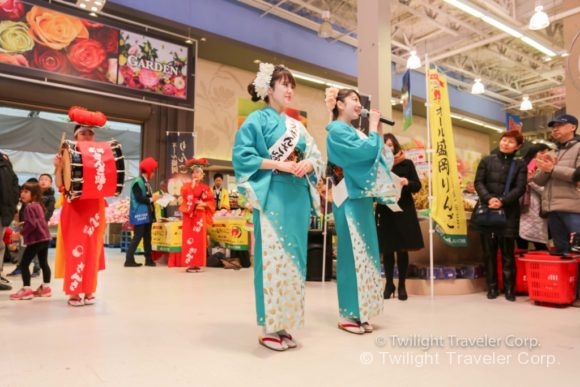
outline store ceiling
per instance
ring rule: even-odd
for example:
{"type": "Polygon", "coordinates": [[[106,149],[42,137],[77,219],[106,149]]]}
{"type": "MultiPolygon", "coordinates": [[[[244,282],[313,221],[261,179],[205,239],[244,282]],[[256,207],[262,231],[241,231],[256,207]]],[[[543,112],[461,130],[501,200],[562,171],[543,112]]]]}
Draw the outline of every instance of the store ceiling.
{"type": "MultiPolygon", "coordinates": [[[[400,72],[404,72],[409,51],[415,48],[421,57],[428,53],[430,61],[446,73],[450,82],[461,89],[470,91],[475,78],[481,78],[486,88],[483,97],[495,100],[503,104],[507,110],[525,117],[549,116],[565,107],[564,68],[565,58],[559,55],[549,60],[540,52],[517,39],[466,13],[440,0],[391,0],[391,21],[392,59],[400,72]],[[534,106],[533,110],[525,112],[519,110],[523,95],[528,95],[534,106]]],[[[365,2],[354,0],[236,0],[260,11],[264,17],[278,17],[312,30],[318,31],[323,20],[322,11],[329,11],[333,31],[329,40],[336,40],[357,47],[357,5],[365,2]]],[[[546,43],[551,49],[559,54],[564,52],[563,33],[563,19],[574,13],[580,13],[580,7],[564,13],[563,0],[468,0],[494,17],[546,43]],[[551,20],[550,27],[539,31],[528,31],[527,25],[537,3],[543,5],[551,20]]]]}

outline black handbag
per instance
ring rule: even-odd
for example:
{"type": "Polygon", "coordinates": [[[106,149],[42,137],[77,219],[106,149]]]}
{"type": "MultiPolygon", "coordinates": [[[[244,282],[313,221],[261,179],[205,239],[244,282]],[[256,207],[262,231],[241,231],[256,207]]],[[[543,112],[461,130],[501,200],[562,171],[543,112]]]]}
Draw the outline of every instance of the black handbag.
{"type": "Polygon", "coordinates": [[[474,224],[478,226],[498,229],[506,227],[507,221],[505,212],[503,208],[495,209],[491,209],[486,205],[477,205],[472,214],[472,219],[474,224]]]}
{"type": "MultiPolygon", "coordinates": [[[[487,205],[478,201],[475,207],[471,218],[473,223],[478,226],[488,228],[501,229],[505,227],[507,223],[507,219],[505,211],[503,207],[498,209],[490,209],[487,205]]],[[[509,170],[504,191],[504,197],[509,191],[515,167],[515,161],[512,159],[509,170]]]]}

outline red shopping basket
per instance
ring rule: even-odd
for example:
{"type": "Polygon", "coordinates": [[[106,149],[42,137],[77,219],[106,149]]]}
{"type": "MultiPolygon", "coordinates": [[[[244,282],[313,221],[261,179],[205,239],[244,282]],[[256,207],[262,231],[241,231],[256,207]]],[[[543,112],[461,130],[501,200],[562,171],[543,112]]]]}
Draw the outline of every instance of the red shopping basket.
{"type": "Polygon", "coordinates": [[[531,252],[523,255],[519,260],[525,262],[528,286],[529,297],[538,304],[542,302],[563,305],[571,304],[576,298],[576,287],[578,272],[578,261],[576,257],[569,256],[565,257],[552,255],[546,252],[531,252]]]}
{"type": "MultiPolygon", "coordinates": [[[[521,262],[517,257],[523,256],[526,252],[526,250],[515,249],[514,253],[515,261],[516,278],[515,285],[515,292],[519,294],[528,294],[528,289],[527,278],[525,266],[525,262],[521,262]]],[[[497,254],[497,262],[498,282],[498,286],[499,290],[504,291],[503,281],[503,277],[502,258],[501,251],[502,250],[498,249],[497,254]]]]}

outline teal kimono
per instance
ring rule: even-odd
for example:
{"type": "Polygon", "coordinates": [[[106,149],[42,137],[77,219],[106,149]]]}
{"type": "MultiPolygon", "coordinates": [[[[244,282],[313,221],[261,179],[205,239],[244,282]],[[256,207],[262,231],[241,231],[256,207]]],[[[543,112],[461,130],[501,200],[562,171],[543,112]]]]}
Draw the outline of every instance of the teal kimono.
{"type": "Polygon", "coordinates": [[[345,122],[336,119],[327,126],[327,150],[329,162],[342,168],[344,182],[348,194],[346,200],[339,205],[333,204],[333,211],[337,236],[337,286],[340,316],[366,322],[383,311],[383,300],[378,242],[374,216],[373,203],[375,199],[386,204],[396,204],[400,195],[400,188],[397,177],[390,172],[393,162],[393,156],[389,149],[383,146],[382,140],[378,134],[373,132],[367,136],[345,122]]]}
{"type": "Polygon", "coordinates": [[[238,189],[246,196],[253,209],[255,239],[254,258],[254,283],[258,325],[265,327],[266,334],[302,326],[304,319],[304,302],[308,229],[311,211],[320,212],[319,197],[315,184],[321,175],[324,165],[319,151],[313,139],[300,122],[283,114],[268,106],[249,115],[237,132],[232,157],[238,189]],[[260,168],[264,159],[287,160],[310,160],[314,170],[306,177],[299,178],[291,174],[260,168]]]}

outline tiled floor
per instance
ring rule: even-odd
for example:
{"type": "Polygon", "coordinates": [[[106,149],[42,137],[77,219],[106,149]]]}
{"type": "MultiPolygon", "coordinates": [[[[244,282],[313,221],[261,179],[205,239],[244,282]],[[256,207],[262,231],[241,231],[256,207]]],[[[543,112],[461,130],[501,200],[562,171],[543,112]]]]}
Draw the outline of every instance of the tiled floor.
{"type": "MultiPolygon", "coordinates": [[[[299,348],[281,353],[272,352],[258,345],[254,314],[252,269],[237,271],[211,268],[200,274],[188,274],[178,268],[157,267],[122,268],[123,254],[111,249],[107,253],[108,269],[101,273],[96,305],[74,308],[68,306],[59,281],[55,281],[53,298],[28,301],[9,301],[7,292],[0,292],[0,386],[332,386],[577,386],[580,367],[580,309],[535,306],[525,297],[519,297],[515,304],[501,299],[488,301],[483,293],[458,296],[440,296],[432,300],[426,296],[412,296],[405,303],[394,299],[385,301],[385,313],[373,321],[377,331],[362,336],[352,335],[337,329],[336,283],[309,282],[307,286],[306,326],[292,333],[300,343],[299,348]],[[423,351],[421,346],[431,343],[432,349],[423,351]],[[402,347],[404,340],[411,346],[402,347]]],[[[13,280],[16,290],[20,285],[20,278],[13,280]]],[[[34,279],[33,285],[38,286],[40,279],[34,279]]],[[[14,267],[7,265],[5,274],[14,267]]]]}

